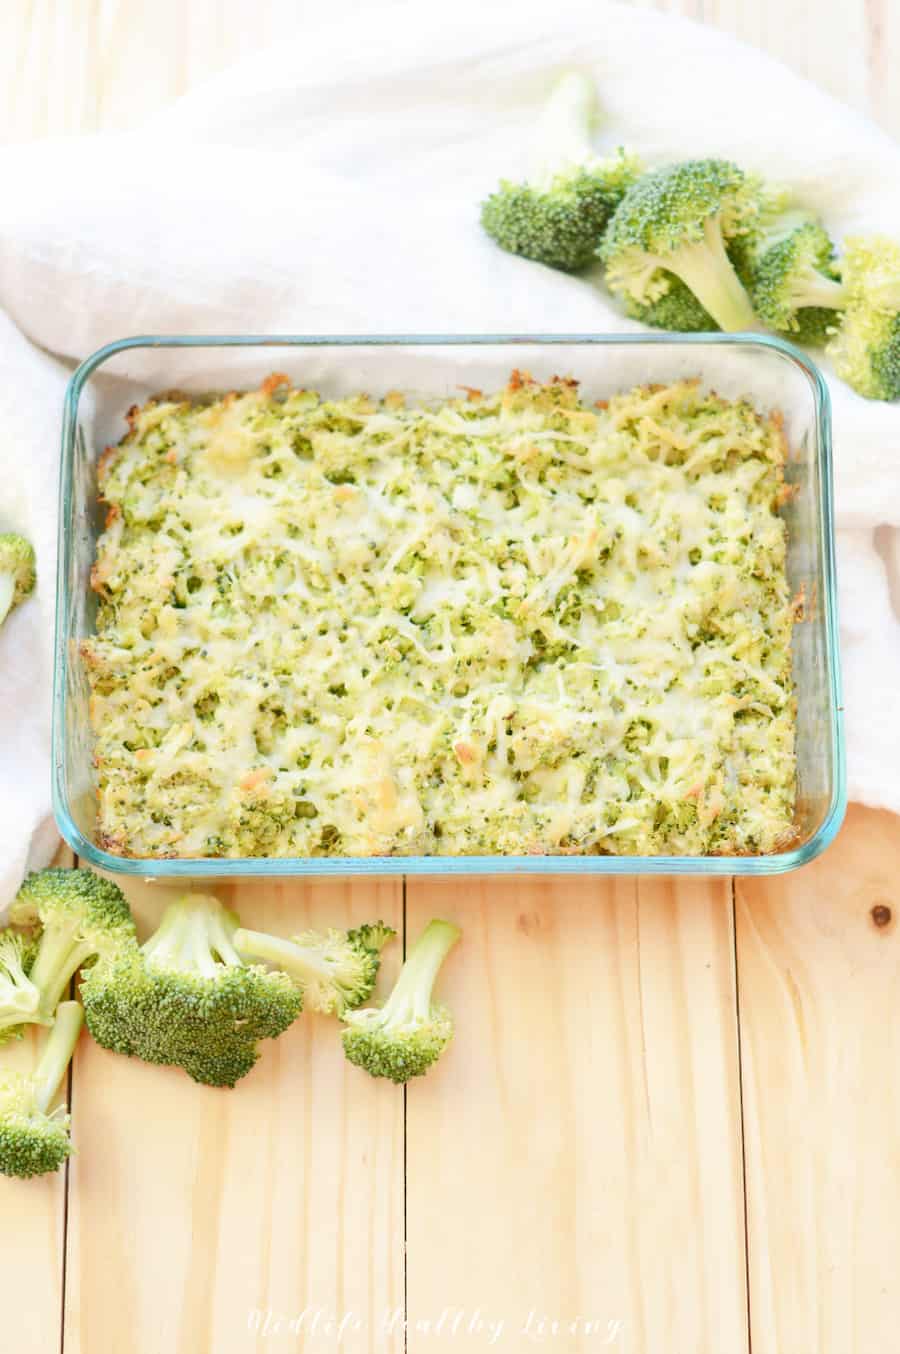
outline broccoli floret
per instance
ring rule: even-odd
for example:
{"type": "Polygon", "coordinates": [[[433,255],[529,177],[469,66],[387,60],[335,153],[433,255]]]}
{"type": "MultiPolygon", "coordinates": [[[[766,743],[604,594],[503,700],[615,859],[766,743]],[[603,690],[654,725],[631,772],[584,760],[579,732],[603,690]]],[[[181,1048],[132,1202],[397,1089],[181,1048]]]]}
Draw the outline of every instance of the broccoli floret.
{"type": "Polygon", "coordinates": [[[15,533],[0,533],[0,626],[10,612],[34,591],[36,577],[34,549],[26,539],[15,533]]]}
{"type": "Polygon", "coordinates": [[[346,932],[334,929],[324,932],[308,931],[286,940],[256,931],[241,929],[234,936],[235,947],[246,961],[268,964],[289,975],[298,987],[306,1008],[322,1014],[342,1015],[345,1011],[359,1006],[370,997],[374,988],[380,963],[380,951],[395,932],[381,921],[346,932]]]}
{"type": "Polygon", "coordinates": [[[596,100],[593,82],[584,75],[572,73],[562,78],[552,93],[539,127],[538,167],[530,181],[515,183],[505,180],[481,206],[481,225],[504,250],[571,273],[589,267],[612,212],[628,187],[642,170],[635,158],[620,150],[609,158],[598,158],[591,147],[590,132],[596,116],[596,100]]]}
{"type": "Polygon", "coordinates": [[[396,934],[396,930],[380,920],[374,923],[366,923],[348,932],[350,938],[379,955],[381,951],[389,941],[393,939],[396,934]]]}
{"type": "Polygon", "coordinates": [[[36,953],[36,942],[10,927],[0,932],[0,1043],[20,1035],[24,1023],[51,1024],[52,1017],[41,1012],[40,991],[28,975],[36,953]]]}
{"type": "Polygon", "coordinates": [[[598,252],[607,264],[607,282],[613,292],[633,303],[648,305],[663,297],[671,285],[670,275],[677,275],[721,328],[729,332],[752,327],[755,319],[751,303],[725,248],[731,240],[751,231],[761,209],[761,186],[730,161],[702,160],[682,163],[647,174],[628,189],[612,217],[598,252]]]}
{"type": "Polygon", "coordinates": [[[70,1117],[63,1105],[51,1111],[49,1107],[70,1062],[82,1025],[83,1011],[78,1001],[67,1001],[59,1004],[53,1026],[45,1041],[37,1066],[31,1075],[10,1074],[0,1078],[0,1173],[7,1176],[27,1178],[56,1171],[72,1152],[69,1134],[70,1117]]]}
{"type": "Polygon", "coordinates": [[[135,928],[128,903],[118,886],[88,870],[51,868],[28,875],[10,909],[10,920],[17,925],[30,926],[40,922],[41,930],[28,978],[40,992],[39,1017],[45,1022],[51,1018],[71,979],[80,967],[99,956],[135,947],[135,928]]]}
{"type": "Polygon", "coordinates": [[[89,1032],[101,1046],[153,1063],[179,1066],[196,1081],[215,1086],[232,1086],[254,1066],[258,1056],[257,1042],[280,1035],[300,1013],[303,997],[286,974],[246,964],[233,943],[240,920],[214,897],[189,893],[168,904],[158,929],[139,950],[101,959],[84,977],[81,990],[89,1032]]]}
{"type": "Polygon", "coordinates": [[[716,332],[720,327],[704,308],[685,284],[672,273],[668,278],[668,290],[656,300],[645,304],[626,299],[626,310],[629,315],[647,325],[672,332],[716,332]]]}
{"type": "Polygon", "coordinates": [[[841,275],[846,293],[846,303],[842,318],[827,348],[838,374],[861,395],[874,399],[890,401],[900,399],[900,244],[884,237],[851,237],[844,242],[841,275]]]}
{"type": "Polygon", "coordinates": [[[375,1077],[385,1077],[399,1083],[424,1074],[440,1056],[453,1035],[453,1018],[446,1008],[432,1002],[432,990],[441,965],[462,932],[448,921],[432,920],[410,950],[393,990],[383,1006],[349,1011],[344,1017],[347,1027],[342,1035],[346,1058],[375,1077]]]}
{"type": "Polygon", "coordinates": [[[775,220],[752,243],[749,262],[751,296],[758,316],[774,330],[792,335],[802,342],[816,344],[824,342],[827,330],[835,324],[835,311],[842,309],[847,297],[834,264],[834,245],[826,230],[808,213],[794,210],[775,220]]]}

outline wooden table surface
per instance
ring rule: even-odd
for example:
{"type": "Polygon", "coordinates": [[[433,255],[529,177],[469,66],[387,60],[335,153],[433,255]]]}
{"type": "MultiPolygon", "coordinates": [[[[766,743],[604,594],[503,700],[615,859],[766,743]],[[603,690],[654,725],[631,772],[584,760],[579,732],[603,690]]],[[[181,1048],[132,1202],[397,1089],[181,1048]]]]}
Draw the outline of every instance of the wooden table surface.
{"type": "MultiPolygon", "coordinates": [[[[562,882],[250,885],[227,891],[249,926],[349,922],[379,915],[412,934],[434,913],[456,917],[466,937],[447,967],[445,993],[458,1015],[458,1039],[435,1074],[404,1092],[346,1066],[332,1025],[304,1016],[234,1093],[197,1087],[180,1074],[113,1056],[82,1039],[70,1084],[77,1155],[58,1178],[2,1185],[3,1261],[0,1270],[5,1354],[240,1354],[278,1349],[369,1354],[491,1348],[674,1354],[840,1354],[893,1354],[900,1346],[900,1103],[900,951],[894,890],[900,870],[900,824],[889,815],[853,808],[835,846],[816,864],[778,882],[562,882]]],[[[303,22],[305,6],[283,0],[7,0],[0,14],[0,141],[129,124],[238,55],[303,22]]],[[[899,0],[687,0],[669,5],[761,45],[900,134],[900,82],[887,78],[900,56],[899,0]]],[[[160,892],[139,886],[128,889],[141,923],[158,915],[160,892]]]]}

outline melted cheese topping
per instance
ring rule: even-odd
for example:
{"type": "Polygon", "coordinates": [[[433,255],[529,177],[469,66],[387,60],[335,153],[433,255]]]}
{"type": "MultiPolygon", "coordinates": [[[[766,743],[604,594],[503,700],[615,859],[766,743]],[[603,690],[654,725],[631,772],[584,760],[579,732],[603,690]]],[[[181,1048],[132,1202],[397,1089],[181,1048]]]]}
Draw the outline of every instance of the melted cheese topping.
{"type": "Polygon", "coordinates": [[[794,707],[790,669],[791,608],[785,573],[785,529],[778,515],[785,448],[779,421],[701,391],[695,383],[632,390],[597,408],[584,407],[571,380],[540,386],[516,373],[506,391],[409,409],[398,395],[330,402],[271,378],[260,390],[205,404],[154,402],[130,414],[131,432],[101,463],[101,492],[110,510],[93,575],[101,599],[96,636],[82,646],[92,686],[101,839],[108,849],[137,856],[207,856],[610,852],[632,854],[772,851],[790,835],[794,800],[794,707]]]}

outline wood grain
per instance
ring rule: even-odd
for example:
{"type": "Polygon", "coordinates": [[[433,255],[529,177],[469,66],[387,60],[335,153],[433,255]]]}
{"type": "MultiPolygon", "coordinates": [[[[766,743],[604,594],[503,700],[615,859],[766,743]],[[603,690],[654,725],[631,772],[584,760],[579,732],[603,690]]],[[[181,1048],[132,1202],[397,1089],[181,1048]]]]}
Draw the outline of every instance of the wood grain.
{"type": "Polygon", "coordinates": [[[729,883],[486,882],[462,885],[410,880],[407,887],[407,922],[410,939],[432,915],[446,915],[462,924],[465,938],[447,963],[442,993],[457,1015],[457,1039],[436,1071],[407,1090],[407,1278],[410,1354],[425,1354],[436,1342],[427,1323],[476,1320],[502,1322],[501,1347],[521,1350],[537,1339],[539,1321],[562,1323],[547,1344],[570,1354],[608,1344],[638,1354],[670,1350],[695,1354],[740,1354],[746,1347],[745,1261],[732,915],[729,883]]]}
{"type": "MultiPolygon", "coordinates": [[[[238,58],[320,19],[322,9],[305,0],[155,0],[151,7],[146,0],[6,0],[0,8],[0,141],[18,141],[43,136],[129,127],[238,58]]],[[[893,0],[834,0],[825,6],[809,0],[625,0],[644,8],[654,8],[702,21],[769,52],[900,137],[900,82],[892,78],[900,57],[900,6],[893,0]]],[[[358,0],[330,0],[329,15],[351,21],[358,0]]],[[[395,0],[396,9],[417,12],[410,0],[395,0]]]]}
{"type": "MultiPolygon", "coordinates": [[[[17,1354],[48,1354],[59,1349],[63,1283],[64,1223],[66,1168],[53,1175],[22,1181],[0,1177],[0,1212],[4,1233],[0,1271],[0,1309],[4,1314],[3,1321],[17,1354]]],[[[4,1071],[27,1073],[34,1064],[44,1032],[34,1031],[22,1040],[3,1048],[4,1071]]]]}
{"type": "Polygon", "coordinates": [[[900,1295],[896,1259],[900,1244],[900,1028],[897,1016],[900,1005],[900,834],[895,816],[856,808],[828,854],[792,876],[763,883],[737,882],[737,919],[747,1172],[750,1297],[753,1354],[814,1350],[819,1354],[873,1354],[896,1349],[900,1295]]]}
{"type": "MultiPolygon", "coordinates": [[[[4,1325],[18,1354],[48,1354],[59,1349],[61,1329],[67,1168],[53,1175],[22,1181],[0,1177],[0,1215],[4,1228],[0,1274],[0,1309],[4,1314],[4,1325]]],[[[46,1031],[32,1028],[22,1040],[3,1045],[3,1068],[13,1073],[27,1073],[35,1065],[46,1031]]],[[[73,859],[67,848],[61,848],[53,864],[69,866],[73,859]]],[[[68,1080],[57,1096],[58,1101],[70,1099],[68,1080]]]]}
{"type": "MultiPolygon", "coordinates": [[[[383,1312],[402,1305],[403,1149],[402,1091],[373,1081],[344,1061],[336,1022],[306,1014],[278,1040],[265,1043],[260,1063],[234,1091],[202,1088],[174,1069],[152,1067],[106,1052],[85,1039],[75,1067],[74,1132],[79,1152],[71,1171],[64,1343],[66,1354],[93,1354],[125,1348],[132,1354],[228,1354],[284,1348],[339,1348],[365,1354],[387,1354],[402,1348],[402,1331],[383,1332],[383,1312]],[[344,1344],[337,1344],[328,1323],[345,1321],[344,1344]]],[[[351,925],[380,916],[398,928],[401,923],[401,889],[398,883],[298,887],[267,883],[242,886],[239,899],[222,888],[248,925],[289,933],[306,925],[351,925]]],[[[165,891],[141,885],[128,890],[142,933],[153,929],[165,891]]],[[[399,960],[400,944],[384,960],[387,978],[399,960]]]]}

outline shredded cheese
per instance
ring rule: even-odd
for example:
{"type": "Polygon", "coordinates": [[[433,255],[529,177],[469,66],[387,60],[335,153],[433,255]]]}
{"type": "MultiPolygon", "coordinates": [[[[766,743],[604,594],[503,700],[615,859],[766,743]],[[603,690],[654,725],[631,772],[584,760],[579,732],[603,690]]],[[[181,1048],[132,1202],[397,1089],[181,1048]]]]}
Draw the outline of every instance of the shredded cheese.
{"type": "Polygon", "coordinates": [[[588,409],[571,380],[539,385],[517,372],[505,391],[407,408],[397,394],[330,401],[271,377],[261,389],[208,403],[157,401],[131,413],[129,434],[102,458],[99,486],[110,513],[92,576],[101,599],[95,635],[82,646],[91,682],[101,840],[110,850],[140,857],[609,852],[629,854],[771,852],[790,836],[794,801],[794,702],[789,658],[793,609],[785,572],[781,426],[744,402],[728,403],[690,382],[631,391],[588,409]]]}

